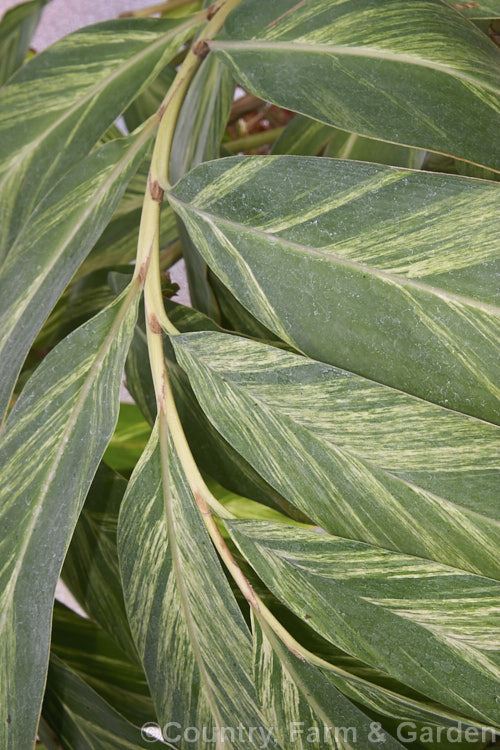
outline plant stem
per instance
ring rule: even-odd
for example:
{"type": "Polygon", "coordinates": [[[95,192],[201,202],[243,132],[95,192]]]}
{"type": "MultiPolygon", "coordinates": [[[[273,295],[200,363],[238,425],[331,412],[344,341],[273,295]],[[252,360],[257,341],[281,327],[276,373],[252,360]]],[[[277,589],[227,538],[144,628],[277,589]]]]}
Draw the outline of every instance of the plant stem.
{"type": "Polygon", "coordinates": [[[251,150],[273,142],[280,136],[284,129],[284,125],[277,128],[264,131],[231,141],[223,143],[223,146],[232,153],[242,152],[251,150]]]}
{"type": "Polygon", "coordinates": [[[119,17],[147,17],[154,14],[166,12],[186,5],[193,4],[197,0],[168,0],[165,2],[160,3],[148,7],[122,13],[119,17]]]}

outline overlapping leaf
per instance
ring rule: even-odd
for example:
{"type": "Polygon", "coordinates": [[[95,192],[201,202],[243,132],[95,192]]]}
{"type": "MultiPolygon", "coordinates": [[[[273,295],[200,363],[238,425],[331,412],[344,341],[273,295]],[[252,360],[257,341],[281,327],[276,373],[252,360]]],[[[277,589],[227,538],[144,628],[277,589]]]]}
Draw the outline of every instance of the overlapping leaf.
{"type": "MultiPolygon", "coordinates": [[[[295,517],[299,514],[277,491],[256,472],[253,468],[218,432],[204,414],[193,393],[187,375],[177,363],[172,348],[165,339],[166,356],[177,408],[195,459],[201,470],[207,473],[227,488],[272,507],[280,509],[295,517]]],[[[154,423],[156,415],[156,399],[149,365],[146,335],[143,329],[137,325],[126,365],[126,380],[128,389],[150,424],[154,423]]],[[[180,331],[207,330],[220,330],[214,322],[195,310],[167,301],[165,307],[171,320],[180,331]]]]}
{"type": "Polygon", "coordinates": [[[136,659],[130,660],[105,631],[93,622],[78,615],[63,605],[56,601],[54,607],[51,642],[51,653],[64,661],[67,666],[76,673],[111,706],[129,721],[140,726],[155,719],[155,712],[143,670],[138,664],[136,659]]]}
{"type": "Polygon", "coordinates": [[[107,632],[132,662],[138,659],[126,615],[119,569],[116,536],[120,505],[127,486],[126,480],[104,464],[101,464],[95,476],[76,526],[64,563],[62,575],[64,581],[85,612],[107,632]]]}
{"type": "Polygon", "coordinates": [[[87,154],[107,128],[175,53],[180,45],[192,32],[191,22],[144,19],[128,19],[99,24],[75,32],[38,55],[18,72],[0,94],[0,259],[10,252],[14,239],[39,201],[77,161],[87,154]]]}
{"type": "Polygon", "coordinates": [[[461,711],[480,721],[500,726],[500,707],[497,700],[500,663],[497,620],[500,609],[500,585],[493,581],[429,561],[398,554],[357,542],[278,525],[247,521],[231,521],[228,526],[237,544],[265,583],[292,610],[325,638],[346,651],[383,670],[424,694],[461,711]]]}
{"type": "Polygon", "coordinates": [[[63,750],[80,750],[80,748],[99,748],[99,750],[144,750],[151,747],[151,740],[142,739],[141,730],[111,706],[83,679],[54,654],[51,658],[48,674],[44,705],[44,718],[62,744],[63,750]]]}
{"type": "Polygon", "coordinates": [[[459,411],[493,421],[500,419],[497,373],[499,321],[498,292],[494,271],[497,266],[500,229],[496,217],[500,193],[497,183],[340,160],[280,156],[274,157],[235,157],[199,166],[174,186],[169,198],[211,268],[244,306],[276,334],[309,355],[459,411]]]}
{"type": "Polygon", "coordinates": [[[0,271],[0,283],[3,290],[0,300],[0,355],[2,362],[2,377],[0,385],[0,417],[4,414],[20,368],[35,337],[47,316],[80,264],[94,244],[109,220],[129,180],[143,159],[145,147],[144,135],[139,134],[108,143],[79,163],[40,204],[18,237],[0,271]]]}
{"type": "MultiPolygon", "coordinates": [[[[263,708],[267,727],[272,727],[275,735],[283,747],[295,747],[301,750],[339,747],[360,749],[373,747],[372,720],[340,693],[319,670],[299,659],[290,652],[269,628],[264,631],[254,620],[254,650],[257,688],[263,708]]],[[[385,748],[402,748],[401,744],[382,730],[379,737],[385,748]]]]}
{"type": "MultiPolygon", "coordinates": [[[[206,748],[208,735],[202,736],[203,727],[211,738],[217,727],[260,726],[261,722],[251,679],[251,645],[249,632],[223,573],[175,452],[170,444],[167,456],[162,455],[157,425],[149,444],[132,477],[120,511],[118,543],[125,598],[130,624],[148,680],[160,724],[176,721],[182,727],[197,726],[201,734],[196,742],[180,741],[180,748],[206,748]]],[[[229,743],[236,749],[245,745],[237,741],[229,743]]]]}
{"type": "Polygon", "coordinates": [[[125,294],[99,315],[67,338],[50,353],[27,384],[8,420],[1,441],[0,486],[0,552],[2,563],[0,582],[1,713],[10,720],[0,723],[0,745],[7,748],[31,747],[34,742],[47,665],[53,597],[62,562],[86,494],[116,422],[120,387],[124,361],[134,327],[138,287],[135,283],[125,294]]]}
{"type": "MultiPolygon", "coordinates": [[[[225,129],[233,99],[234,83],[229,70],[214,57],[209,55],[195,76],[181,108],[173,140],[170,164],[170,182],[174,183],[189,170],[203,162],[218,157],[220,144],[225,129]]],[[[217,320],[219,315],[213,291],[207,279],[207,265],[180,222],[180,230],[192,304],[204,313],[217,320]]]]}
{"type": "Polygon", "coordinates": [[[429,558],[494,577],[500,577],[498,547],[500,540],[500,516],[497,502],[498,464],[490,446],[499,436],[495,426],[436,406],[352,374],[278,349],[229,335],[207,332],[172,337],[179,364],[188,372],[191,385],[205,413],[224,437],[275,489],[317,523],[332,533],[429,558]]]}
{"type": "Polygon", "coordinates": [[[10,9],[3,15],[0,25],[0,85],[4,84],[10,77],[23,63],[28,52],[32,38],[38,24],[44,6],[49,0],[29,0],[10,9]]]}
{"type": "Polygon", "coordinates": [[[293,0],[246,0],[228,17],[223,35],[210,44],[218,57],[228,65],[241,85],[262,98],[348,131],[371,137],[450,154],[500,171],[500,149],[491,143],[491,135],[500,127],[500,51],[478,30],[439,0],[380,0],[375,4],[367,0],[347,0],[333,3],[329,0],[310,0],[298,3],[293,0]]]}

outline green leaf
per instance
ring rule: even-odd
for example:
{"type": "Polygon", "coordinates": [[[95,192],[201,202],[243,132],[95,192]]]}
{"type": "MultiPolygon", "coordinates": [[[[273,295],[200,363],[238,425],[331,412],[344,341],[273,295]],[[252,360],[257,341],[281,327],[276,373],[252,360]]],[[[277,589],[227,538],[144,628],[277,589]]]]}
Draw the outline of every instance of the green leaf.
{"type": "Polygon", "coordinates": [[[456,410],[492,421],[500,420],[497,380],[499,313],[495,272],[500,228],[495,216],[499,193],[498,183],[325,158],[267,156],[227,158],[197,167],[174,187],[168,197],[212,270],[248,310],[277,335],[308,355],[456,410]]]}
{"type": "Polygon", "coordinates": [[[23,63],[29,51],[31,41],[40,19],[44,6],[49,0],[31,0],[20,4],[6,11],[1,20],[0,27],[0,86],[4,84],[23,63]]]}
{"type": "MultiPolygon", "coordinates": [[[[302,750],[341,747],[354,750],[377,747],[377,742],[369,740],[376,736],[372,729],[372,720],[333,686],[321,671],[292,654],[268,627],[263,631],[253,617],[256,683],[267,727],[272,727],[274,734],[284,748],[292,746],[302,750]]],[[[401,749],[402,745],[381,729],[379,742],[384,743],[384,748],[401,749]]]]}
{"type": "MultiPolygon", "coordinates": [[[[160,724],[177,721],[181,727],[194,726],[200,728],[200,742],[192,745],[183,741],[180,747],[206,748],[206,744],[201,737],[201,728],[205,726],[209,734],[217,727],[260,726],[262,722],[256,705],[251,673],[251,649],[250,634],[223,572],[174,450],[160,438],[157,423],[150,442],[131,479],[120,513],[118,535],[118,548],[129,622],[145,669],[160,724]]],[[[235,748],[244,747],[239,743],[231,743],[235,748]]]]}
{"type": "Polygon", "coordinates": [[[144,137],[135,135],[106,144],[78,164],[74,168],[41,203],[19,235],[0,271],[0,283],[3,289],[0,301],[0,355],[3,365],[3,375],[0,385],[0,417],[4,413],[21,366],[36,335],[47,316],[80,264],[94,244],[109,220],[128,181],[144,158],[144,137]]]}
{"type": "Polygon", "coordinates": [[[161,104],[176,75],[176,69],[171,65],[167,65],[150,84],[150,85],[139,94],[124,112],[123,116],[128,129],[130,132],[134,130],[138,127],[157,111],[161,104]]]}
{"type": "Polygon", "coordinates": [[[135,321],[138,287],[135,282],[126,293],[98,316],[69,336],[48,355],[25,387],[5,426],[1,441],[0,484],[0,549],[2,564],[0,575],[0,640],[2,673],[1,714],[10,717],[10,723],[0,723],[0,746],[10,749],[32,747],[35,737],[47,666],[52,606],[55,588],[66,550],[91,481],[116,423],[122,372],[135,321]],[[36,574],[37,569],[43,571],[42,577],[36,574]]]}
{"type": "Polygon", "coordinates": [[[81,750],[91,748],[102,750],[144,750],[151,747],[150,741],[142,739],[140,730],[113,708],[75,672],[68,667],[61,659],[53,655],[50,662],[43,712],[44,719],[54,732],[61,743],[63,750],[81,750]]]}
{"type": "Polygon", "coordinates": [[[179,364],[186,370],[198,401],[215,427],[267,482],[317,524],[332,533],[438,561],[499,578],[500,515],[497,501],[498,469],[492,446],[498,435],[497,427],[428,403],[350,373],[284,351],[238,337],[208,332],[171,337],[179,364]]]}
{"type": "MultiPolygon", "coordinates": [[[[164,342],[169,373],[176,404],[183,427],[195,459],[200,468],[230,490],[249,498],[287,513],[295,518],[300,515],[269,483],[262,479],[247,461],[224,439],[207,418],[197,402],[186,374],[177,363],[172,348],[165,337],[164,342]]],[[[154,423],[156,415],[156,399],[149,365],[146,335],[143,327],[137,325],[126,365],[126,376],[127,388],[150,424],[154,423]]],[[[193,309],[165,300],[165,306],[171,322],[181,331],[206,330],[221,330],[213,321],[193,309]]]]}
{"type": "Polygon", "coordinates": [[[500,130],[500,51],[478,30],[439,0],[377,0],[347,0],[333,3],[329,0],[310,0],[298,3],[294,0],[246,0],[231,13],[226,22],[224,33],[209,46],[225,62],[243,87],[261,98],[350,132],[453,155],[500,171],[500,150],[492,145],[491,134],[500,130]]]}
{"type": "Polygon", "coordinates": [[[80,616],[56,601],[54,607],[51,643],[51,653],[63,660],[68,667],[79,675],[102,698],[130,721],[139,726],[154,719],[155,713],[144,672],[137,662],[137,654],[131,662],[103,630],[91,621],[80,616]]]}
{"type": "Polygon", "coordinates": [[[317,121],[301,115],[296,115],[285,127],[283,131],[274,144],[271,153],[277,155],[292,154],[314,156],[318,155],[328,141],[337,130],[329,126],[317,121]]]}
{"type": "Polygon", "coordinates": [[[405,556],[357,542],[264,522],[231,521],[227,525],[235,541],[264,582],[283,602],[322,636],[344,650],[383,670],[430,697],[485,722],[500,726],[500,707],[497,700],[500,666],[496,607],[500,601],[500,585],[494,581],[415,557],[405,556]]]}
{"type": "MultiPolygon", "coordinates": [[[[202,162],[218,157],[221,143],[232,104],[235,84],[226,66],[223,65],[211,54],[202,64],[195,76],[181,107],[172,144],[169,177],[171,183],[175,182],[188,171],[202,162]]],[[[194,306],[202,312],[216,320],[219,320],[219,312],[212,288],[207,278],[207,265],[182,225],[179,221],[179,228],[181,237],[191,299],[194,306]]]]}
{"type": "Polygon", "coordinates": [[[62,578],[85,612],[107,632],[127,656],[133,661],[139,661],[127,620],[118,563],[117,542],[116,537],[120,505],[127,486],[126,480],[104,464],[101,464],[94,478],[71,540],[62,571],[62,578]]]}
{"type": "Polygon", "coordinates": [[[21,69],[0,92],[0,259],[8,253],[16,236],[37,204],[73,165],[88,153],[108,127],[176,52],[179,46],[193,31],[192,21],[177,22],[155,19],[126,19],[102,23],[76,31],[37,56],[21,69]]]}
{"type": "Polygon", "coordinates": [[[151,429],[138,407],[134,404],[121,403],[117,426],[103,458],[111,468],[127,475],[131,472],[142,454],[151,434],[151,429]]]}

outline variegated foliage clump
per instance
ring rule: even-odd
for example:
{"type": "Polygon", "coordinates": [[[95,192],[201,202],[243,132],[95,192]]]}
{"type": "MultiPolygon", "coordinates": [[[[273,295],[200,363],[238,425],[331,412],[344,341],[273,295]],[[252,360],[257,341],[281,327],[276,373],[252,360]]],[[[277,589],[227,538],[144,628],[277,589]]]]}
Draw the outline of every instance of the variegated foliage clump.
{"type": "Polygon", "coordinates": [[[500,522],[497,466],[500,206],[500,65],[498,0],[457,3],[423,0],[174,0],[72,33],[38,55],[28,50],[46,0],[31,0],[8,10],[0,24],[0,408],[2,421],[0,469],[0,748],[30,750],[36,742],[50,750],[132,750],[163,741],[179,750],[246,748],[388,750],[478,749],[492,743],[500,724],[500,522]],[[183,255],[193,308],[177,305],[167,271],[183,255]],[[86,616],[54,601],[60,575],[86,616]],[[134,403],[119,404],[123,373],[134,403]],[[401,725],[414,727],[410,743],[401,725]]]}

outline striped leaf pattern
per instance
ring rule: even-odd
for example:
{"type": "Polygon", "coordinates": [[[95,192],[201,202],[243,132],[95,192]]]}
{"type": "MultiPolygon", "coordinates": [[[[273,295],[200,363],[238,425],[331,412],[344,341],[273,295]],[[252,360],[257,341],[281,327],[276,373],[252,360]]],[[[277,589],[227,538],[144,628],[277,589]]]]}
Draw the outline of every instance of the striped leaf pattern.
{"type": "Polygon", "coordinates": [[[64,750],[78,750],[85,748],[104,750],[145,750],[151,747],[151,740],[142,739],[140,728],[134,725],[112,707],[75,672],[61,659],[53,655],[50,662],[44,706],[44,719],[57,734],[64,750]]]}
{"type": "Polygon", "coordinates": [[[0,554],[1,558],[0,583],[1,714],[11,720],[0,723],[0,745],[8,750],[32,746],[35,736],[47,665],[53,597],[62,562],[86,494],[117,420],[119,394],[124,361],[134,327],[139,286],[135,283],[117,301],[88,323],[68,337],[47,356],[25,387],[2,432],[0,472],[0,554]]]}
{"type": "Polygon", "coordinates": [[[449,411],[344,371],[248,339],[210,332],[171,337],[179,363],[187,371],[194,391],[208,417],[226,439],[280,494],[329,532],[445,563],[500,579],[498,552],[500,537],[500,518],[497,500],[498,464],[491,446],[498,436],[498,428],[479,420],[449,411]]]}
{"type": "MultiPolygon", "coordinates": [[[[292,747],[298,750],[315,750],[341,747],[347,750],[360,750],[372,747],[377,744],[369,740],[372,720],[340,693],[317,669],[294,656],[268,627],[263,631],[255,619],[253,623],[256,682],[268,727],[272,727],[275,735],[284,748],[292,747]]],[[[383,730],[379,736],[385,747],[394,750],[403,746],[383,730]]]]}
{"type": "Polygon", "coordinates": [[[262,579],[281,600],[327,640],[368,663],[380,668],[431,698],[445,703],[480,721],[500,727],[500,707],[497,700],[500,662],[498,635],[498,616],[500,612],[500,585],[493,581],[429,561],[392,552],[358,542],[263,522],[232,521],[227,524],[235,541],[262,579]]]}
{"type": "Polygon", "coordinates": [[[116,536],[120,505],[128,483],[122,476],[102,463],[95,476],[76,526],[62,569],[62,578],[85,612],[108,633],[120,649],[133,661],[138,661],[125,610],[119,569],[116,536]]]}
{"type": "Polygon", "coordinates": [[[333,0],[274,0],[245,0],[228,18],[222,35],[210,45],[220,59],[228,65],[241,85],[262,98],[348,131],[371,137],[450,154],[500,171],[500,148],[491,145],[491,134],[498,130],[500,123],[500,51],[477,29],[439,0],[333,0]]]}
{"type": "Polygon", "coordinates": [[[18,373],[35,337],[49,313],[82,261],[94,244],[109,220],[129,179],[135,172],[144,157],[144,137],[130,136],[103,146],[77,165],[40,204],[20,233],[0,271],[0,284],[3,290],[0,300],[0,355],[3,367],[3,374],[0,385],[0,417],[5,413],[18,373]]]}
{"type": "Polygon", "coordinates": [[[48,0],[30,0],[14,7],[7,11],[3,16],[0,23],[0,86],[4,84],[10,77],[23,63],[25,58],[29,51],[31,41],[41,16],[43,8],[48,0]]]}
{"type": "MultiPolygon", "coordinates": [[[[130,624],[154,700],[159,723],[177,722],[182,727],[200,727],[200,736],[197,742],[180,741],[179,748],[205,748],[208,739],[225,726],[260,726],[262,722],[256,702],[251,676],[252,657],[250,635],[218,561],[173,448],[168,446],[168,466],[162,454],[157,424],[150,441],[130,481],[119,517],[118,545],[126,605],[130,624]],[[202,735],[203,726],[208,734],[202,735]]],[[[237,748],[245,746],[231,742],[228,746],[237,748]]]]}
{"type": "Polygon", "coordinates": [[[154,721],[155,714],[145,675],[137,660],[130,660],[109,636],[95,623],[78,615],[56,600],[54,606],[51,641],[51,654],[61,659],[109,704],[130,721],[140,726],[144,723],[154,721]]]}
{"type": "MultiPolygon", "coordinates": [[[[176,404],[184,430],[196,461],[202,471],[206,472],[227,488],[272,507],[280,509],[295,517],[298,512],[266,481],[250,465],[222,436],[207,418],[197,401],[186,374],[178,364],[172,348],[165,339],[166,360],[176,404]]],[[[126,376],[127,388],[150,424],[154,423],[156,416],[156,399],[149,365],[146,338],[143,326],[137,325],[126,365],[126,376]]],[[[220,330],[214,322],[200,313],[167,300],[165,305],[170,319],[179,330],[220,330]]]]}
{"type": "Polygon", "coordinates": [[[107,128],[175,53],[180,45],[192,32],[192,23],[142,19],[129,19],[100,24],[77,31],[38,55],[20,70],[0,93],[0,259],[9,253],[15,237],[38,202],[78,160],[87,155],[107,128]]]}
{"type": "Polygon", "coordinates": [[[498,183],[326,158],[271,156],[228,158],[197,167],[174,187],[169,198],[209,265],[244,306],[277,335],[315,359],[322,360],[451,408],[492,421],[500,420],[497,373],[499,321],[498,292],[494,271],[497,267],[500,228],[495,216],[500,196],[498,183]]]}
{"type": "MultiPolygon", "coordinates": [[[[203,63],[195,76],[181,108],[174,135],[170,164],[170,182],[174,183],[188,171],[202,162],[217,158],[233,99],[235,85],[228,69],[211,54],[203,63]]],[[[214,293],[208,280],[206,263],[180,221],[179,221],[180,231],[191,299],[195,307],[216,320],[220,317],[214,293]]]]}
{"type": "Polygon", "coordinates": [[[345,131],[340,130],[298,114],[288,123],[283,132],[277,140],[272,149],[272,154],[294,154],[308,156],[315,156],[320,153],[328,157],[359,160],[410,168],[421,168],[426,153],[418,149],[408,148],[383,141],[370,139],[345,131]]]}

